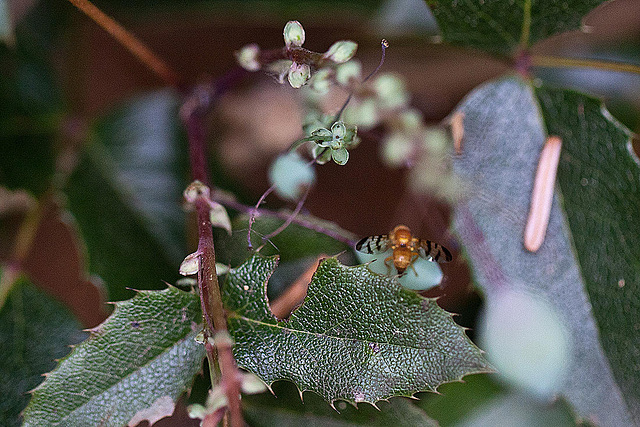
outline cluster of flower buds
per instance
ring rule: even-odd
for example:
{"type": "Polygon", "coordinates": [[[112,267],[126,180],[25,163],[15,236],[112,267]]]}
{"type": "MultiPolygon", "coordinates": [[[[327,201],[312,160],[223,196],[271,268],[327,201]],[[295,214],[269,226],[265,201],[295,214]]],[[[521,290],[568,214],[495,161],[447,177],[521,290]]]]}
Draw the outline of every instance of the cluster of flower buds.
{"type": "Polygon", "coordinates": [[[330,67],[347,62],[355,55],[358,46],[354,41],[345,40],[336,42],[323,54],[310,51],[301,47],[305,41],[305,30],[298,21],[290,21],[285,25],[283,33],[285,46],[280,57],[269,54],[263,54],[257,44],[250,44],[245,46],[240,50],[236,52],[236,59],[241,66],[250,71],[256,71],[263,69],[276,75],[282,84],[286,76],[287,80],[292,87],[299,88],[306,84],[312,76],[312,71],[317,70],[322,74],[325,67],[330,67]]]}

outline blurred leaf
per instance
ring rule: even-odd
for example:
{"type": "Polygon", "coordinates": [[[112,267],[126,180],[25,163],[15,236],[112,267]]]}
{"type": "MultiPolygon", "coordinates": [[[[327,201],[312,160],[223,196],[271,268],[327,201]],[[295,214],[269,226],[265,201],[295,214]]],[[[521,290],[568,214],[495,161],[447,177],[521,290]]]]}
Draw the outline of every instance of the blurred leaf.
{"type": "Polygon", "coordinates": [[[279,321],[271,314],[266,297],[266,284],[277,263],[277,257],[266,258],[256,255],[241,266],[228,273],[223,288],[223,298],[228,311],[229,328],[235,341],[234,354],[239,366],[255,373],[268,384],[283,379],[292,381],[302,390],[314,391],[328,401],[343,400],[350,402],[374,402],[394,396],[410,396],[418,391],[435,390],[441,383],[459,380],[464,375],[491,370],[479,349],[473,345],[464,332],[436,302],[404,289],[388,277],[374,274],[364,265],[353,267],[342,266],[334,257],[321,262],[313,278],[303,305],[295,309],[287,321],[279,321]]]}
{"type": "Polygon", "coordinates": [[[51,177],[54,171],[54,139],[57,135],[60,123],[62,104],[60,94],[50,66],[43,59],[44,55],[19,36],[14,49],[0,43],[0,109],[0,184],[11,189],[25,189],[36,195],[42,194],[49,186],[51,177]]]}
{"type": "Polygon", "coordinates": [[[478,410],[478,408],[490,401],[502,396],[505,394],[504,388],[491,379],[489,375],[472,375],[465,378],[463,382],[457,383],[444,384],[438,389],[439,395],[424,393],[417,396],[421,399],[414,403],[421,408],[438,422],[441,427],[453,426],[466,417],[478,410]]]}
{"type": "Polygon", "coordinates": [[[522,427],[545,427],[549,426],[560,427],[573,427],[584,424],[578,421],[565,401],[560,399],[548,404],[517,394],[506,394],[492,399],[462,421],[456,424],[457,427],[476,427],[510,425],[522,427]]]}
{"type": "Polygon", "coordinates": [[[605,0],[548,0],[544,1],[520,0],[507,4],[500,0],[472,0],[460,1],[426,0],[433,12],[445,42],[462,45],[496,53],[507,54],[514,53],[520,42],[527,14],[526,10],[530,6],[530,34],[527,46],[558,33],[580,28],[583,16],[605,0]]]}
{"type": "Polygon", "coordinates": [[[558,184],[563,197],[563,204],[577,259],[599,331],[601,343],[623,396],[638,421],[640,421],[640,342],[640,218],[635,214],[640,207],[640,164],[631,146],[631,132],[611,116],[600,100],[572,91],[543,87],[536,90],[548,132],[563,138],[563,151],[558,172],[558,184]]]}
{"type": "MultiPolygon", "coordinates": [[[[566,190],[562,188],[565,198],[573,191],[582,192],[581,178],[573,174],[582,166],[571,154],[573,150],[583,151],[584,161],[605,169],[592,169],[587,181],[610,173],[615,182],[606,180],[607,198],[600,192],[601,199],[590,198],[589,206],[572,204],[567,199],[562,207],[555,196],[544,244],[535,254],[524,250],[523,236],[530,203],[534,177],[541,149],[546,137],[540,111],[532,88],[518,78],[505,78],[481,86],[468,95],[457,110],[465,113],[464,125],[465,131],[463,154],[454,159],[454,170],[472,186],[468,199],[456,205],[454,224],[473,266],[477,283],[484,289],[489,305],[507,292],[515,291],[533,294],[549,303],[569,333],[571,354],[567,361],[566,374],[560,378],[559,390],[575,408],[579,416],[595,417],[604,425],[631,425],[631,416],[621,395],[622,382],[616,383],[602,345],[611,338],[603,335],[608,329],[599,330],[586,294],[584,276],[594,268],[584,264],[596,261],[579,253],[585,249],[597,257],[605,247],[612,253],[618,253],[620,238],[613,225],[606,227],[583,229],[566,223],[565,214],[569,218],[586,214],[571,211],[582,206],[591,210],[600,205],[607,208],[612,201],[611,192],[618,192],[634,199],[634,186],[627,180],[618,180],[619,173],[625,178],[627,172],[612,172],[617,166],[608,166],[608,157],[620,153],[627,140],[616,126],[610,128],[591,111],[588,123],[576,104],[562,103],[554,108],[566,109],[566,114],[553,118],[566,125],[565,138],[577,138],[565,143],[575,147],[562,156],[563,175],[573,177],[566,190]],[[591,246],[572,246],[583,239],[591,239],[591,246]],[[599,139],[582,137],[591,132],[600,132],[599,139]],[[610,151],[606,142],[617,147],[610,151]]],[[[606,270],[622,274],[620,257],[609,256],[597,260],[603,276],[606,270]]],[[[633,299],[615,303],[607,291],[607,299],[599,302],[604,305],[634,304],[633,299]]],[[[617,279],[605,285],[609,289],[619,291],[617,280],[624,277],[613,274],[617,279]]],[[[531,372],[531,381],[536,382],[549,372],[531,372]]],[[[627,240],[637,254],[637,234],[627,240]]],[[[572,92],[558,91],[556,97],[560,94],[570,101],[572,92]]],[[[628,276],[629,287],[636,286],[633,281],[640,275],[628,276]]],[[[637,315],[629,310],[624,324],[637,315]]],[[[622,226],[620,217],[607,217],[622,226]]],[[[624,232],[637,233],[637,227],[624,232]]],[[[584,115],[589,108],[585,100],[584,115]]],[[[531,356],[545,358],[544,353],[531,356]]],[[[525,360],[521,369],[528,370],[525,360]]],[[[632,250],[627,246],[622,246],[623,251],[632,250]]]]}
{"type": "Polygon", "coordinates": [[[129,104],[100,121],[97,126],[95,139],[86,149],[65,190],[69,200],[69,209],[76,218],[88,248],[91,272],[100,275],[107,283],[110,300],[120,300],[132,294],[124,288],[155,289],[163,286],[162,281],[171,281],[177,278],[178,266],[186,254],[184,233],[185,215],[181,208],[182,191],[186,185],[185,161],[181,156],[185,153],[177,116],[177,98],[171,91],[159,91],[132,100],[129,104]]]}
{"type": "Polygon", "coordinates": [[[7,0],[0,0],[0,40],[9,45],[12,45],[14,41],[13,38],[13,25],[8,2],[7,0]]]}
{"type": "Polygon", "coordinates": [[[201,327],[196,324],[201,320],[199,299],[193,294],[183,292],[172,286],[162,291],[144,291],[137,293],[133,299],[117,303],[114,313],[103,323],[90,331],[92,335],[72,351],[34,392],[33,397],[25,412],[25,426],[40,425],[66,425],[73,426],[94,425],[117,426],[125,424],[140,411],[157,405],[170,399],[173,405],[181,394],[189,388],[195,375],[201,370],[202,361],[205,356],[204,347],[193,340],[201,327]]]}
{"type": "Polygon", "coordinates": [[[382,427],[394,426],[398,427],[437,426],[436,422],[405,398],[392,398],[388,402],[382,401],[377,404],[378,410],[370,405],[360,405],[356,408],[344,402],[337,402],[335,410],[319,396],[313,393],[305,393],[303,403],[295,386],[288,382],[276,382],[274,386],[274,395],[267,393],[250,396],[243,396],[243,406],[247,422],[253,427],[288,426],[324,427],[352,427],[359,426],[382,427]]]}
{"type": "Polygon", "coordinates": [[[0,376],[0,396],[0,425],[8,427],[21,425],[19,415],[28,402],[29,397],[27,393],[42,381],[42,374],[55,367],[54,359],[62,357],[69,352],[68,345],[78,343],[86,335],[80,331],[80,324],[63,305],[41,291],[26,279],[20,279],[13,286],[4,304],[0,310],[0,376]]]}

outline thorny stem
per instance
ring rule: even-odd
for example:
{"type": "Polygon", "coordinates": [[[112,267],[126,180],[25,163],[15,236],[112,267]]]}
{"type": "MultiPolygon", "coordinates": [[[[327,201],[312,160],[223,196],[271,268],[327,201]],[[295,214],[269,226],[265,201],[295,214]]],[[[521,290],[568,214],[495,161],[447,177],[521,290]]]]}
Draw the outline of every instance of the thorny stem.
{"type": "MultiPolygon", "coordinates": [[[[210,215],[210,203],[205,196],[201,194],[195,201],[198,223],[200,266],[198,281],[205,327],[205,339],[228,335],[226,319],[215,267],[215,253],[210,215]]],[[[245,73],[236,69],[226,75],[215,83],[197,86],[183,104],[180,114],[186,128],[189,142],[189,154],[192,178],[210,185],[207,172],[205,135],[204,130],[204,116],[210,110],[215,99],[242,77],[245,73]]],[[[119,24],[92,4],[89,0],[68,0],[98,24],[165,82],[178,89],[180,81],[176,73],[172,70],[144,44],[119,24]]],[[[222,377],[221,381],[227,397],[232,427],[244,427],[240,403],[240,377],[232,352],[232,345],[227,338],[225,345],[217,346],[217,360],[215,348],[211,345],[205,345],[210,369],[215,370],[215,360],[219,362],[222,377]]]]}
{"type": "MultiPolygon", "coordinates": [[[[199,242],[198,249],[200,256],[200,270],[198,274],[198,283],[200,292],[202,313],[205,321],[205,338],[214,338],[220,334],[227,334],[226,319],[218,279],[215,268],[215,253],[212,227],[210,219],[210,204],[205,195],[201,195],[196,200],[195,205],[197,213],[199,242]]],[[[231,345],[218,346],[217,354],[222,377],[222,384],[225,389],[233,427],[242,427],[244,423],[242,416],[239,398],[240,394],[239,374],[233,357],[231,345]]],[[[209,182],[207,174],[204,129],[204,117],[195,110],[191,110],[191,114],[183,115],[188,137],[192,178],[205,183],[209,182]]],[[[212,346],[206,346],[210,369],[215,369],[214,363],[216,356],[212,346]]]]}
{"type": "Polygon", "coordinates": [[[123,46],[159,77],[168,85],[177,87],[179,82],[178,76],[163,60],[158,57],[142,42],[118,23],[99,9],[88,0],[68,0],[106,31],[123,46]]]}

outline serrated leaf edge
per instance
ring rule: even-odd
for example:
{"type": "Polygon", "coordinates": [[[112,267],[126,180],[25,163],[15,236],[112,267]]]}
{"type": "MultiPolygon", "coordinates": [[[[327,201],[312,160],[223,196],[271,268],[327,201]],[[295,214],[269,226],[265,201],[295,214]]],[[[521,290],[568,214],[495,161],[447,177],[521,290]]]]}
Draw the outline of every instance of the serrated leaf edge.
{"type": "MultiPolygon", "coordinates": [[[[137,292],[132,298],[126,300],[111,302],[116,308],[110,316],[94,328],[83,329],[90,333],[89,337],[77,345],[71,346],[72,350],[65,356],[59,359],[58,365],[51,371],[41,374],[46,379],[27,393],[32,395],[45,385],[51,375],[55,374],[60,369],[61,365],[77,351],[77,347],[92,340],[98,339],[100,335],[101,327],[112,319],[120,306],[131,304],[138,298],[147,298],[149,294],[160,292],[168,292],[172,291],[185,292],[170,284],[166,288],[161,290],[139,290],[131,289],[137,292]]],[[[177,342],[172,346],[166,349],[140,367],[141,368],[156,360],[176,345],[184,342],[188,338],[188,334],[177,342]]],[[[27,406],[19,413],[22,419],[25,413],[32,403],[31,399],[27,406]]],[[[134,374],[136,370],[120,379],[123,380],[134,374]]],[[[192,387],[188,387],[185,392],[190,393],[192,387]]],[[[72,411],[67,416],[71,414],[76,411],[72,411]]]]}
{"type": "MultiPolygon", "coordinates": [[[[338,401],[343,401],[352,405],[357,408],[358,403],[366,403],[370,404],[378,409],[376,402],[385,401],[393,397],[402,397],[418,399],[415,394],[421,392],[431,392],[439,394],[437,389],[444,384],[455,382],[463,382],[462,378],[468,375],[488,373],[496,373],[495,369],[489,362],[485,360],[487,368],[483,370],[463,374],[449,381],[444,381],[432,389],[417,390],[412,393],[399,393],[385,398],[381,398],[374,401],[364,400],[359,401],[349,399],[337,398],[328,402],[332,408],[338,412],[335,407],[334,403],[338,401]]],[[[313,282],[317,272],[324,263],[333,261],[344,270],[353,270],[364,269],[378,276],[389,277],[388,276],[371,271],[367,263],[353,266],[348,266],[341,263],[336,256],[331,256],[320,261],[311,280],[313,282]]],[[[230,311],[228,317],[232,317],[245,320],[254,323],[284,329],[288,329],[279,325],[281,323],[286,323],[287,320],[280,321],[270,312],[271,317],[276,323],[267,323],[248,318],[244,316],[240,316],[230,311]]],[[[304,401],[303,392],[312,392],[324,399],[322,395],[310,389],[300,389],[298,384],[287,378],[279,378],[265,384],[271,393],[275,396],[272,386],[276,381],[287,381],[293,383],[298,391],[302,402],[304,401]]],[[[277,255],[266,257],[256,254],[259,257],[267,259],[275,259],[275,263],[273,268],[267,275],[265,282],[261,287],[263,296],[270,311],[269,301],[267,297],[267,284],[270,278],[278,264],[279,256],[277,255]]],[[[465,332],[469,328],[465,328],[457,324],[453,319],[453,315],[446,310],[442,309],[449,317],[454,325],[461,332],[468,344],[477,349],[482,355],[487,353],[475,345],[469,338],[465,332]]],[[[291,312],[291,317],[306,304],[308,300],[308,296],[306,296],[303,302],[291,312]]],[[[402,292],[414,292],[407,290],[400,285],[397,281],[393,281],[394,285],[402,292]]],[[[436,302],[437,298],[430,298],[414,293],[422,300],[432,301],[436,302]]],[[[315,333],[290,329],[292,331],[297,333],[300,332],[316,335],[315,333]]],[[[248,368],[239,363],[238,366],[250,372],[253,372],[248,368]]],[[[332,338],[341,339],[341,337],[328,336],[332,338]]],[[[368,342],[363,340],[355,340],[357,341],[368,342]]],[[[242,266],[247,265],[244,262],[242,266]]],[[[231,270],[235,272],[236,268],[231,270]]],[[[391,345],[391,343],[384,343],[391,345]]]]}

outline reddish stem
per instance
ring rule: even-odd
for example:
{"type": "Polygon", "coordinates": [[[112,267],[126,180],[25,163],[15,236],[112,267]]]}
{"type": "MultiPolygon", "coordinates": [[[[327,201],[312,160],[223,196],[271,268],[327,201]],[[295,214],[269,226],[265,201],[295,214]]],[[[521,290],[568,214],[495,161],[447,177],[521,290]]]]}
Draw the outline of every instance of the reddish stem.
{"type": "MultiPolygon", "coordinates": [[[[227,334],[227,324],[219,285],[215,267],[215,253],[212,228],[210,217],[210,202],[207,194],[202,194],[196,200],[195,205],[197,213],[199,242],[198,249],[200,256],[200,269],[198,277],[202,311],[205,325],[205,336],[215,338],[219,334],[227,334]]],[[[190,161],[192,178],[209,185],[209,180],[207,172],[206,151],[206,142],[204,128],[204,117],[198,96],[197,87],[195,96],[190,97],[185,103],[182,112],[182,117],[186,127],[189,144],[190,161]]],[[[244,426],[240,403],[240,387],[238,371],[233,355],[231,345],[220,345],[217,352],[222,378],[221,382],[226,392],[232,427],[240,427],[244,426]]],[[[206,345],[207,354],[211,365],[216,356],[215,351],[211,345],[206,345]]],[[[209,96],[206,101],[211,102],[209,96]]]]}

